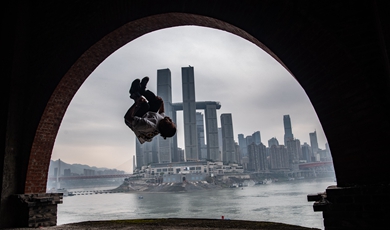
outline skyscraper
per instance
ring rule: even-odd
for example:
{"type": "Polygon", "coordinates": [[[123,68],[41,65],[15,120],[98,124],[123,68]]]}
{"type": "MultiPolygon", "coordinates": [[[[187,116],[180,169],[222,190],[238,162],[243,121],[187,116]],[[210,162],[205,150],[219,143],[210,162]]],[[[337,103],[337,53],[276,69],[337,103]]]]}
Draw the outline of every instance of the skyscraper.
{"type": "Polygon", "coordinates": [[[195,87],[194,76],[194,68],[190,66],[188,67],[182,67],[182,85],[183,107],[184,134],[185,146],[185,153],[187,161],[195,161],[199,159],[198,154],[197,138],[196,115],[195,87]]]}
{"type": "Polygon", "coordinates": [[[260,131],[257,131],[252,134],[253,140],[256,145],[259,145],[261,142],[261,138],[260,131]]]}
{"type": "Polygon", "coordinates": [[[220,127],[218,127],[218,139],[219,147],[219,151],[222,152],[222,128],[220,127]]]}
{"type": "Polygon", "coordinates": [[[268,146],[269,148],[274,145],[277,146],[279,146],[279,143],[277,139],[275,138],[277,137],[274,137],[269,140],[268,141],[268,146]]]}
{"type": "Polygon", "coordinates": [[[319,149],[318,147],[318,143],[317,138],[316,131],[312,132],[314,133],[309,133],[310,140],[310,144],[312,149],[312,153],[315,157],[319,149]]]}
{"type": "Polygon", "coordinates": [[[270,156],[270,165],[271,169],[275,170],[276,169],[289,169],[289,156],[287,152],[287,150],[284,145],[280,145],[276,146],[277,145],[273,145],[269,148],[270,156]]]}
{"type": "Polygon", "coordinates": [[[226,163],[236,163],[237,161],[235,151],[235,147],[233,127],[232,120],[232,116],[229,112],[229,114],[221,114],[220,119],[221,123],[222,135],[222,154],[223,162],[226,163]]]}
{"type": "Polygon", "coordinates": [[[207,104],[206,107],[205,112],[206,126],[206,130],[207,136],[206,134],[207,144],[207,158],[215,161],[219,161],[221,160],[220,151],[219,153],[218,133],[217,114],[216,112],[217,108],[215,104],[207,104]]]}
{"type": "Polygon", "coordinates": [[[199,159],[204,160],[207,158],[207,147],[205,144],[205,140],[204,123],[203,114],[199,112],[196,112],[197,131],[198,145],[198,153],[199,159]]]}
{"type": "Polygon", "coordinates": [[[238,134],[238,142],[241,154],[241,158],[247,156],[247,152],[245,152],[246,148],[246,143],[245,139],[244,134],[238,134]]]}
{"type": "MultiPolygon", "coordinates": [[[[171,117],[172,117],[172,100],[171,77],[171,71],[168,69],[161,69],[157,71],[157,94],[163,99],[164,103],[165,115],[171,117]]],[[[160,135],[158,138],[154,138],[153,141],[158,141],[158,155],[159,163],[169,163],[172,161],[173,147],[173,138],[168,138],[164,140],[160,135]]]]}
{"type": "Polygon", "coordinates": [[[258,144],[258,145],[253,142],[252,144],[248,145],[248,156],[249,160],[247,168],[250,171],[256,171],[256,172],[268,170],[268,166],[266,152],[266,148],[262,143],[258,144]]]}
{"type": "Polygon", "coordinates": [[[284,138],[284,142],[285,146],[288,140],[293,140],[294,138],[292,131],[292,129],[290,117],[289,115],[285,115],[283,116],[284,130],[285,131],[284,138]]]}
{"type": "Polygon", "coordinates": [[[250,135],[249,135],[245,137],[246,145],[246,147],[251,144],[254,143],[254,140],[252,136],[250,135]]]}
{"type": "Polygon", "coordinates": [[[302,151],[301,147],[300,142],[298,139],[294,139],[292,140],[287,140],[286,145],[288,154],[289,154],[290,159],[290,163],[296,164],[299,163],[300,158],[302,158],[302,151]]]}
{"type": "Polygon", "coordinates": [[[302,151],[302,159],[306,161],[306,162],[310,162],[312,161],[311,156],[312,158],[311,148],[312,147],[305,142],[301,147],[302,151]]]}

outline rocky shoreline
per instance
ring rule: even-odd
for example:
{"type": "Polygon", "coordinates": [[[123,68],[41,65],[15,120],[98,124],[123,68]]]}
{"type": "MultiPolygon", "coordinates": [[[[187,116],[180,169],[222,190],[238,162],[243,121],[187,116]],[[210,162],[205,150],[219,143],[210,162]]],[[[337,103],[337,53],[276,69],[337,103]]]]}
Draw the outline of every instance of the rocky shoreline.
{"type": "Polygon", "coordinates": [[[154,193],[183,192],[187,192],[204,190],[217,189],[223,189],[223,186],[206,182],[192,182],[170,183],[165,183],[159,184],[151,183],[147,183],[141,180],[136,180],[138,181],[125,182],[117,188],[110,191],[117,192],[141,192],[154,193]]]}

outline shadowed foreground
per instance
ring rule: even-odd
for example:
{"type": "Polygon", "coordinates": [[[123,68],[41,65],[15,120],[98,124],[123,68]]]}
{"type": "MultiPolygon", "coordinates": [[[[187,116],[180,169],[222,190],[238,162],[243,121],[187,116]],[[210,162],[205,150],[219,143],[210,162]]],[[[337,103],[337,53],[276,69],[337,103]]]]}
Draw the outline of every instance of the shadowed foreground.
{"type": "Polygon", "coordinates": [[[176,230],[183,229],[249,229],[272,230],[298,230],[317,229],[279,223],[235,220],[197,219],[168,218],[169,219],[146,219],[124,220],[100,221],[92,221],[68,224],[50,227],[41,227],[41,229],[57,229],[61,230],[76,229],[87,229],[91,230],[96,229],[172,229],[176,230]]]}

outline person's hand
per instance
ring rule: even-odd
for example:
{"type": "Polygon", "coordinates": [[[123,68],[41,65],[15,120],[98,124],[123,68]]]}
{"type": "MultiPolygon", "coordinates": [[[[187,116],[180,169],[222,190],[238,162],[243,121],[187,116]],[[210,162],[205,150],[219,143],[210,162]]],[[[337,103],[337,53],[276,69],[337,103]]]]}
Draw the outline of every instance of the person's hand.
{"type": "Polygon", "coordinates": [[[136,100],[136,104],[140,104],[147,101],[146,100],[143,96],[142,96],[140,97],[136,100]]]}
{"type": "Polygon", "coordinates": [[[162,102],[163,102],[163,100],[160,96],[156,96],[156,99],[162,102]]]}

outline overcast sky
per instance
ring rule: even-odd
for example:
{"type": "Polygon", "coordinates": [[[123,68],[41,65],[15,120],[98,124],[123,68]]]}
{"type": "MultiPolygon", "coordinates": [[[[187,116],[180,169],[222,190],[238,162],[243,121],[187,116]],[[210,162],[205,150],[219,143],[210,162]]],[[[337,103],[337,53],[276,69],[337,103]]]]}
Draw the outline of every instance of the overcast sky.
{"type": "MultiPolygon", "coordinates": [[[[282,145],[284,136],[283,115],[290,114],[294,137],[304,143],[310,144],[309,133],[316,130],[320,149],[324,149],[327,142],[320,123],[310,101],[302,88],[294,78],[276,61],[261,49],[246,40],[224,31],[194,26],[186,26],[160,30],[145,35],[129,43],[118,50],[101,63],[80,88],[67,109],[57,136],[52,156],[53,161],[59,159],[68,163],[79,163],[100,167],[115,168],[132,173],[132,159],[135,154],[135,134],[124,124],[123,117],[133,102],[129,97],[128,91],[132,81],[137,78],[150,77],[148,88],[156,93],[157,86],[157,70],[169,68],[171,70],[173,102],[182,102],[181,67],[194,66],[196,101],[220,101],[221,109],[217,111],[218,118],[222,113],[232,113],[235,140],[238,141],[238,134],[250,135],[256,131],[260,131],[262,143],[268,146],[268,140],[275,136],[282,145]]],[[[178,112],[178,146],[184,148],[182,112],[178,112]]]]}

